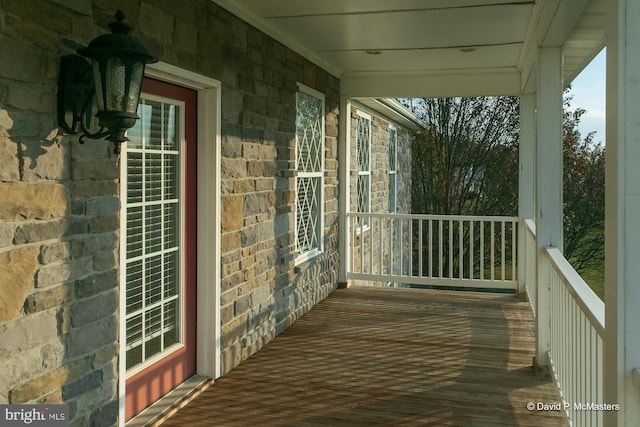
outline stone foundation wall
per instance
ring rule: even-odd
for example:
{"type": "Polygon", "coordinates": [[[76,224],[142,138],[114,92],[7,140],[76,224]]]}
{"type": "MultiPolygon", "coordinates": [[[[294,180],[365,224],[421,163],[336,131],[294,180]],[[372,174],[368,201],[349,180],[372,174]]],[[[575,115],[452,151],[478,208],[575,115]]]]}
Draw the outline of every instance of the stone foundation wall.
{"type": "Polygon", "coordinates": [[[223,372],[227,372],[260,348],[331,291],[337,285],[337,164],[338,80],[208,0],[163,1],[159,0],[2,0],[0,10],[0,403],[46,402],[71,404],[72,426],[111,425],[117,422],[119,331],[119,164],[109,143],[90,140],[80,146],[76,136],[63,136],[57,127],[55,112],[58,60],[105,31],[116,10],[121,8],[136,35],[160,60],[222,81],[222,318],[223,372]],[[294,268],[294,201],[295,93],[299,82],[326,94],[325,254],[294,268]]]}

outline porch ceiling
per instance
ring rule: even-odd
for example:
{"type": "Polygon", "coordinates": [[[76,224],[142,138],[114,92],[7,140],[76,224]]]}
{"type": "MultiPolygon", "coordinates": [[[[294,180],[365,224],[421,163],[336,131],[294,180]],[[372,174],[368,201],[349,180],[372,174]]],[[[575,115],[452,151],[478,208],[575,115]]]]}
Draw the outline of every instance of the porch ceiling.
{"type": "Polygon", "coordinates": [[[505,94],[515,95],[523,92],[533,67],[537,46],[565,46],[565,77],[569,82],[604,45],[605,8],[602,0],[428,0],[333,0],[313,1],[287,0],[212,0],[341,78],[343,94],[355,97],[462,96],[505,94]]]}

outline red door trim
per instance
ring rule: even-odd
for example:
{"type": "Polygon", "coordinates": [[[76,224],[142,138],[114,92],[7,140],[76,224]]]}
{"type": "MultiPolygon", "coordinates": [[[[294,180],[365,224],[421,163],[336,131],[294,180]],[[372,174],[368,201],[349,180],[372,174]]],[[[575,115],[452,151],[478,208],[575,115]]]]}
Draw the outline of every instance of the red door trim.
{"type": "Polygon", "coordinates": [[[196,118],[197,92],[192,90],[156,80],[144,78],[142,92],[165,97],[185,102],[185,141],[182,158],[184,170],[183,199],[183,237],[183,269],[184,291],[183,306],[184,314],[183,318],[184,326],[183,332],[184,346],[142,370],[126,380],[125,409],[125,419],[129,419],[137,414],[191,376],[195,374],[196,326],[197,233],[196,225],[197,221],[197,125],[196,118]]]}

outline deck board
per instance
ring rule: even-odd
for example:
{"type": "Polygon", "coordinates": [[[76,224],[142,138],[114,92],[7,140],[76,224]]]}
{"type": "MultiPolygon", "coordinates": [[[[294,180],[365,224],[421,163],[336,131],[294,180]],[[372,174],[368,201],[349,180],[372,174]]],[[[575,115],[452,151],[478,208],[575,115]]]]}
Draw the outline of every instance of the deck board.
{"type": "Polygon", "coordinates": [[[476,426],[567,426],[563,413],[530,411],[526,407],[528,402],[559,402],[559,393],[548,375],[536,375],[530,367],[534,350],[534,321],[527,303],[508,295],[466,292],[356,287],[337,291],[315,307],[269,344],[215,383],[167,420],[162,426],[373,426],[414,426],[437,425],[476,426]]]}

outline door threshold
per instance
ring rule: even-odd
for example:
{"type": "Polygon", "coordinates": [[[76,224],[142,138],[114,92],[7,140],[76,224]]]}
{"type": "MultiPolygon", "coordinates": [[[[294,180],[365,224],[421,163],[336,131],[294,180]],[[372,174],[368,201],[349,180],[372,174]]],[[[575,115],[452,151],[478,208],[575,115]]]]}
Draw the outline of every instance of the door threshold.
{"type": "Polygon", "coordinates": [[[202,376],[194,375],[176,387],[164,396],[125,423],[125,427],[139,427],[148,426],[153,427],[158,426],[172,415],[178,410],[183,407],[202,392],[208,388],[215,381],[210,378],[202,376]]]}

